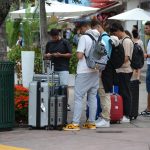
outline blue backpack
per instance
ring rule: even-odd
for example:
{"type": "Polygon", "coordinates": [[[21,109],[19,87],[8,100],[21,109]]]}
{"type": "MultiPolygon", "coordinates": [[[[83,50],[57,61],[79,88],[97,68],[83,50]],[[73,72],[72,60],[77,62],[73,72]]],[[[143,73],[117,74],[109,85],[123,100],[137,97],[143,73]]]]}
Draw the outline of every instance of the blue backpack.
{"type": "MultiPolygon", "coordinates": [[[[122,43],[119,43],[119,45],[115,46],[112,41],[111,38],[109,41],[112,47],[112,50],[110,58],[109,57],[109,62],[114,69],[118,69],[119,68],[123,65],[125,57],[125,54],[124,49],[122,43]]],[[[104,34],[100,37],[102,38],[103,36],[107,36],[111,37],[107,34],[104,34]]]]}

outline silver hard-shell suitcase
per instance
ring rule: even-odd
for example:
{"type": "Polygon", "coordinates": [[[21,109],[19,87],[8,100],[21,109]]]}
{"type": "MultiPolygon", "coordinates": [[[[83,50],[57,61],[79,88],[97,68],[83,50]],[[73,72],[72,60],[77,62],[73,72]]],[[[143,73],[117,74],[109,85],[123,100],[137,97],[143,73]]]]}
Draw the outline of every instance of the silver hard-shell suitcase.
{"type": "Polygon", "coordinates": [[[33,127],[40,128],[44,127],[44,128],[48,127],[48,104],[49,94],[48,89],[49,91],[48,82],[47,82],[34,81],[30,83],[29,88],[29,112],[28,123],[29,127],[33,127]]]}
{"type": "MultiPolygon", "coordinates": [[[[47,76],[49,75],[46,74],[34,74],[33,77],[33,81],[43,81],[48,82],[47,80],[47,76]]],[[[58,86],[60,84],[59,75],[57,74],[53,74],[55,75],[50,74],[49,77],[49,82],[53,83],[51,82],[55,83],[54,84],[58,86]],[[52,80],[53,80],[54,81],[52,81],[52,80]]]]}

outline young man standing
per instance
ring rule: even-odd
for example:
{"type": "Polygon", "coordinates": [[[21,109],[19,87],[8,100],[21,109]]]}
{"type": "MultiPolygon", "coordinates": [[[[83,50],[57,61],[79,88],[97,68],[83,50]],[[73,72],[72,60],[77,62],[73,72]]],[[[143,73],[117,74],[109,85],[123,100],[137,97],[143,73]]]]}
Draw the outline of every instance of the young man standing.
{"type": "MultiPolygon", "coordinates": [[[[111,106],[110,93],[112,89],[113,83],[113,73],[114,69],[112,67],[108,62],[105,69],[100,74],[100,81],[98,93],[99,93],[100,99],[102,110],[102,111],[99,117],[96,121],[96,127],[110,127],[110,112],[111,106]]],[[[110,39],[109,35],[105,32],[101,24],[98,20],[93,20],[91,24],[92,29],[97,29],[100,33],[101,34],[100,37],[101,42],[103,43],[106,49],[108,57],[110,57],[112,49],[111,42],[110,44],[110,39]]]]}
{"type": "Polygon", "coordinates": [[[110,31],[111,33],[119,38],[121,43],[122,43],[124,48],[125,54],[124,64],[118,69],[116,69],[117,74],[119,82],[118,83],[119,89],[119,93],[123,98],[123,107],[124,117],[122,118],[122,122],[130,122],[129,115],[130,117],[131,107],[131,98],[130,85],[130,81],[132,74],[133,71],[130,65],[130,59],[132,58],[133,48],[133,43],[131,39],[129,37],[125,32],[124,29],[120,23],[116,22],[110,26],[110,31]]]}
{"type": "Polygon", "coordinates": [[[67,131],[72,130],[80,130],[80,121],[82,110],[83,97],[84,97],[86,93],[87,93],[89,108],[89,117],[88,121],[84,124],[83,124],[82,128],[91,129],[96,129],[95,120],[96,111],[97,107],[97,103],[96,96],[99,85],[99,71],[94,69],[90,69],[87,65],[86,62],[85,55],[87,56],[92,46],[93,41],[86,33],[90,34],[97,40],[100,34],[97,30],[91,30],[90,27],[90,23],[86,21],[82,21],[84,22],[80,22],[79,26],[81,34],[85,34],[80,37],[77,49],[77,57],[79,61],[78,62],[77,69],[77,73],[75,81],[75,85],[74,108],[74,112],[73,116],[72,123],[67,125],[63,129],[67,131]]]}
{"type": "MultiPolygon", "coordinates": [[[[146,116],[150,116],[150,40],[148,40],[147,49],[147,54],[146,52],[145,57],[147,60],[147,66],[146,81],[146,87],[148,95],[147,96],[147,108],[139,114],[142,114],[140,115],[146,116]]],[[[145,27],[144,30],[146,35],[150,35],[150,21],[149,21],[145,23],[145,27]]]]}
{"type": "MultiPolygon", "coordinates": [[[[72,55],[72,50],[70,45],[68,41],[64,39],[61,38],[59,34],[59,30],[54,28],[49,32],[51,40],[46,44],[45,58],[46,57],[51,59],[52,63],[54,63],[54,70],[57,74],[58,73],[60,80],[60,85],[68,85],[69,73],[69,61],[72,55]]],[[[68,103],[67,109],[70,110],[69,104],[68,103]]]]}

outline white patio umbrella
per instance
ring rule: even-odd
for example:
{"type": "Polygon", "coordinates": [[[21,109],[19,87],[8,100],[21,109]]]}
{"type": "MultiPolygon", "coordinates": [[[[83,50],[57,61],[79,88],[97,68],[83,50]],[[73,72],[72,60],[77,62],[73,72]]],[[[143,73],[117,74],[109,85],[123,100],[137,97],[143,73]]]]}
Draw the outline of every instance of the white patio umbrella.
{"type": "MultiPolygon", "coordinates": [[[[99,10],[99,8],[95,8],[91,7],[82,6],[71,4],[67,4],[54,1],[51,1],[47,3],[51,3],[48,5],[49,4],[45,4],[47,16],[56,15],[54,16],[62,17],[66,17],[81,16],[87,14],[85,15],[92,13],[93,13],[99,10]]],[[[27,12],[26,9],[22,9],[22,10],[13,11],[9,14],[11,18],[15,19],[16,18],[25,18],[26,12],[27,12]]],[[[30,8],[29,9],[29,13],[34,13],[37,7],[32,7],[30,8]]]]}
{"type": "Polygon", "coordinates": [[[144,10],[139,8],[135,8],[135,9],[130,10],[120,14],[114,16],[107,19],[119,20],[126,21],[126,20],[131,21],[148,21],[149,20],[150,22],[150,13],[144,10]]]}

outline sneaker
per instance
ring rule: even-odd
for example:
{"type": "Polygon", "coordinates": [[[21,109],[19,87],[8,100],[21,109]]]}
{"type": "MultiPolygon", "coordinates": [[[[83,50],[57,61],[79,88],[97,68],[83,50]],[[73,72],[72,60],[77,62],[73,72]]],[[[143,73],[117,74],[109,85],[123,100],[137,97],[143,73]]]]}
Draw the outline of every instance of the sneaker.
{"type": "Polygon", "coordinates": [[[95,123],[89,123],[88,121],[82,125],[82,128],[87,129],[96,129],[96,127],[95,123]]]}
{"type": "Polygon", "coordinates": [[[100,122],[102,119],[102,117],[98,117],[98,119],[94,122],[96,123],[100,122]]]}
{"type": "Polygon", "coordinates": [[[125,116],[123,116],[122,120],[121,118],[121,123],[129,123],[130,121],[130,119],[125,116]]]}
{"type": "Polygon", "coordinates": [[[102,127],[110,127],[110,121],[104,120],[106,119],[101,119],[100,121],[96,123],[96,127],[99,127],[97,128],[102,127]]]}
{"type": "Polygon", "coordinates": [[[145,110],[141,112],[140,115],[145,116],[150,116],[150,111],[145,110]]]}
{"type": "Polygon", "coordinates": [[[66,125],[66,127],[63,127],[63,130],[66,131],[79,131],[80,129],[79,125],[78,124],[74,125],[76,124],[70,124],[66,125]]]}

